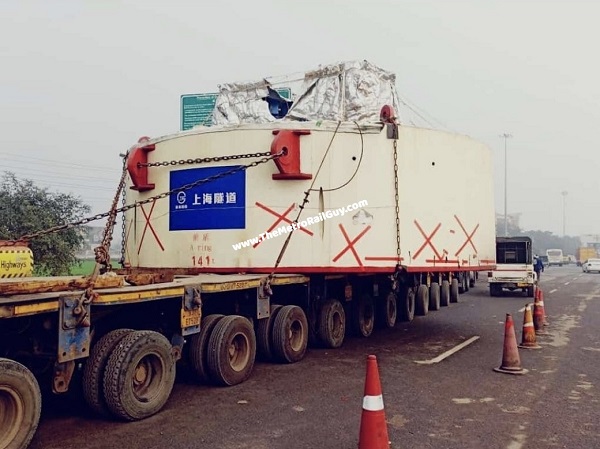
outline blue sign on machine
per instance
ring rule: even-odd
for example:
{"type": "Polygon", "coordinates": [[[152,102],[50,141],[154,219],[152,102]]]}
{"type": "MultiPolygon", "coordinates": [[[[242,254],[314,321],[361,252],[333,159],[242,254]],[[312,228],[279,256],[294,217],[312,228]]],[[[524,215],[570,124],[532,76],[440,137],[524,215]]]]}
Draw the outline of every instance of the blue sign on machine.
{"type": "MultiPolygon", "coordinates": [[[[218,93],[205,93],[201,94],[189,94],[181,95],[181,131],[189,130],[197,125],[212,126],[212,114],[215,106],[218,93]]],[[[291,89],[287,87],[273,89],[280,95],[287,100],[291,100],[291,89]]]]}
{"type": "MultiPolygon", "coordinates": [[[[169,196],[169,231],[187,230],[245,229],[245,190],[246,180],[245,171],[243,170],[169,196]]],[[[179,188],[198,180],[207,178],[237,168],[236,166],[209,167],[170,171],[170,190],[179,188]]]]}

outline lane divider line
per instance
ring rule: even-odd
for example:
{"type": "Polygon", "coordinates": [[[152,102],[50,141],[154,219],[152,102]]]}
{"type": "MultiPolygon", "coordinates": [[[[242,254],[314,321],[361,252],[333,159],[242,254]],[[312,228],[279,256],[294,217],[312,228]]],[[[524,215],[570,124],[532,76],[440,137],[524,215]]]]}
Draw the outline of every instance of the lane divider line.
{"type": "Polygon", "coordinates": [[[469,339],[449,350],[438,356],[434,358],[429,360],[419,361],[414,361],[415,363],[420,364],[428,364],[426,365],[438,363],[446,358],[462,349],[480,338],[480,336],[474,336],[469,339]]]}
{"type": "Polygon", "coordinates": [[[553,293],[557,291],[557,289],[554,289],[549,292],[549,293],[553,293]]]}

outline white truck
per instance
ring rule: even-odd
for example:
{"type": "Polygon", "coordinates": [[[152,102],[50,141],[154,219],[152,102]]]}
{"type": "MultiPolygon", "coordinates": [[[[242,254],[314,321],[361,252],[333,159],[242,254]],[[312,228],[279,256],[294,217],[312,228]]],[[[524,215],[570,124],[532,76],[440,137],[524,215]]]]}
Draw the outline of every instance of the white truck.
{"type": "Polygon", "coordinates": [[[549,249],[545,251],[548,258],[548,266],[557,266],[562,267],[564,260],[563,253],[562,249],[549,249]]]}
{"type": "Polygon", "coordinates": [[[491,296],[500,296],[505,288],[512,292],[517,290],[524,291],[528,297],[534,297],[535,292],[536,278],[534,271],[533,260],[532,241],[530,237],[523,236],[521,237],[496,237],[496,268],[488,272],[488,282],[491,296]]]}
{"type": "MultiPolygon", "coordinates": [[[[0,341],[0,385],[9,384],[12,394],[1,404],[13,420],[0,420],[0,449],[25,446],[36,429],[40,401],[26,404],[18,398],[39,398],[34,370],[36,353],[56,360],[50,371],[55,393],[67,391],[76,364],[83,363],[84,397],[93,410],[124,420],[139,420],[158,412],[169,398],[178,359],[186,359],[200,380],[231,386],[250,377],[256,356],[289,364],[303,359],[308,344],[337,349],[349,333],[368,338],[378,324],[393,328],[398,318],[407,321],[459,300],[459,291],[469,290],[469,274],[495,268],[495,216],[491,151],[483,144],[465,135],[405,125],[396,115],[398,104],[394,75],[364,61],[330,65],[306,73],[304,84],[290,108],[272,108],[278,97],[268,82],[222,85],[211,124],[156,138],[142,138],[127,152],[122,179],[123,206],[115,199],[108,223],[116,223],[115,214],[121,212],[122,269],[103,273],[103,285],[67,279],[34,283],[25,279],[0,291],[0,334],[9,335],[0,341]],[[274,117],[272,110],[288,111],[284,118],[274,117]]],[[[108,249],[97,252],[97,262],[108,249]]]]}

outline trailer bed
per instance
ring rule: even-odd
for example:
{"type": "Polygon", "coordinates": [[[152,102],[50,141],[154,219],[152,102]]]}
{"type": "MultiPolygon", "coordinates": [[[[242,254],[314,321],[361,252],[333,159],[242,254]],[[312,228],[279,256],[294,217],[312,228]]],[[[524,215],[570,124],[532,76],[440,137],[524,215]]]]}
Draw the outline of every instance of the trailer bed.
{"type": "MultiPolygon", "coordinates": [[[[93,301],[93,305],[108,305],[157,300],[183,296],[185,287],[193,285],[199,287],[201,293],[205,294],[229,291],[244,290],[259,287],[264,276],[253,274],[224,275],[214,274],[201,274],[197,275],[179,277],[170,282],[166,282],[136,286],[130,285],[108,288],[96,288],[97,298],[93,301]]],[[[83,289],[77,290],[68,290],[0,296],[0,318],[6,318],[58,311],[58,300],[62,297],[77,297],[84,293],[83,289]]],[[[272,285],[278,285],[301,284],[310,281],[307,276],[295,275],[275,275],[271,282],[272,285]]],[[[30,278],[30,282],[38,282],[43,279],[47,281],[41,285],[45,288],[55,280],[61,279],[61,281],[70,277],[60,278],[30,278]]],[[[23,284],[27,284],[27,278],[23,278],[18,281],[23,284]]],[[[5,287],[8,282],[0,282],[0,295],[2,291],[2,283],[5,287]]],[[[76,279],[85,279],[80,277],[76,279]]]]}

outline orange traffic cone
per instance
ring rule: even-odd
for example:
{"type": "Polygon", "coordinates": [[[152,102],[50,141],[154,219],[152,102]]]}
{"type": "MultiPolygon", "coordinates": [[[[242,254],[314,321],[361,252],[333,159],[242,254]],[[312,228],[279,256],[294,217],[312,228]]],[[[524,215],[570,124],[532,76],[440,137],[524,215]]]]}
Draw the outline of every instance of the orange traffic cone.
{"type": "Polygon", "coordinates": [[[369,355],[367,359],[367,367],[364,394],[360,428],[358,449],[390,449],[390,443],[388,435],[381,387],[377,363],[375,355],[369,355]]]}
{"type": "Polygon", "coordinates": [[[547,334],[543,329],[545,320],[544,317],[544,312],[543,303],[540,299],[544,297],[540,290],[540,294],[534,302],[533,317],[534,328],[537,335],[545,335],[547,334]]]}
{"type": "Polygon", "coordinates": [[[511,314],[506,314],[505,332],[502,362],[500,368],[494,368],[494,371],[509,374],[526,374],[528,370],[522,368],[519,355],[513,321],[511,314]]]}
{"type": "Polygon", "coordinates": [[[540,290],[539,297],[539,301],[541,309],[542,309],[543,323],[544,326],[548,326],[549,324],[547,321],[547,316],[545,312],[545,306],[544,299],[544,295],[542,290],[540,290]]]}
{"type": "Polygon", "coordinates": [[[541,345],[537,344],[534,326],[530,304],[526,304],[525,308],[523,325],[522,336],[522,341],[520,345],[518,345],[519,348],[532,349],[541,349],[541,345]]]}

